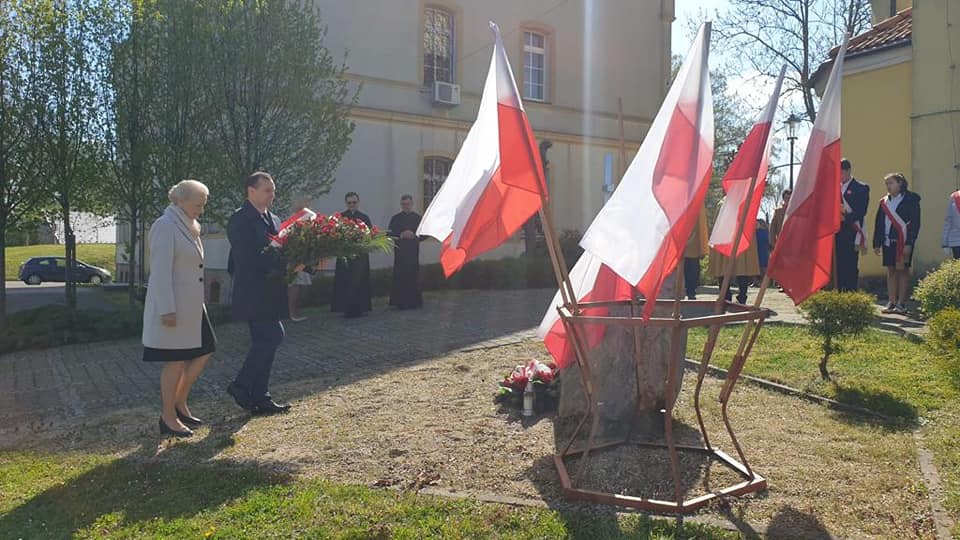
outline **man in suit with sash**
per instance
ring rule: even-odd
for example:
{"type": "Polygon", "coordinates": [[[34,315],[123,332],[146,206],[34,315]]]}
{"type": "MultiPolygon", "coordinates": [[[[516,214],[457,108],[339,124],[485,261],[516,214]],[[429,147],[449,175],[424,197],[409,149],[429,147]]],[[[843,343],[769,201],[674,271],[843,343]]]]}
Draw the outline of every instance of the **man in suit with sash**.
{"type": "Polygon", "coordinates": [[[841,163],[841,222],[839,231],[835,234],[836,276],[837,291],[846,292],[859,290],[859,257],[861,246],[866,237],[863,230],[864,218],[868,208],[869,200],[869,186],[860,182],[852,177],[852,167],[849,160],[843,159],[841,163]]]}

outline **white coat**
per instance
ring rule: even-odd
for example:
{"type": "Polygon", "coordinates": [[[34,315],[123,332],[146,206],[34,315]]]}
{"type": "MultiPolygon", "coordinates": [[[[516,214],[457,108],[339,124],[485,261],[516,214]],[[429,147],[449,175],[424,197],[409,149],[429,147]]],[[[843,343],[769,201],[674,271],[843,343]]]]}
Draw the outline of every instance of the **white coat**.
{"type": "Polygon", "coordinates": [[[200,239],[193,236],[187,226],[172,207],[168,207],[162,216],[153,223],[149,236],[149,277],[143,317],[142,344],[147,347],[162,349],[189,349],[198,348],[202,346],[201,327],[204,308],[203,249],[200,239]],[[170,327],[162,325],[161,314],[176,313],[176,326],[170,327]]]}

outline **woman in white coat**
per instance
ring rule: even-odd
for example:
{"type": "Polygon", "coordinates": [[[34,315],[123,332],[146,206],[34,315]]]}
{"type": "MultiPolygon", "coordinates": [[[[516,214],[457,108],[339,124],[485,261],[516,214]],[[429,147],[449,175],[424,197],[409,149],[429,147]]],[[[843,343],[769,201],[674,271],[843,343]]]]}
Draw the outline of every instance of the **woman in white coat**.
{"type": "Polygon", "coordinates": [[[191,414],[186,401],[191,388],[202,372],[216,345],[216,339],[204,305],[204,260],[198,219],[203,212],[210,191],[205,185],[195,180],[183,180],[169,190],[170,205],[152,225],[149,236],[150,270],[143,319],[144,362],[164,362],[161,378],[162,413],[159,422],[160,434],[187,437],[203,422],[191,414]]]}

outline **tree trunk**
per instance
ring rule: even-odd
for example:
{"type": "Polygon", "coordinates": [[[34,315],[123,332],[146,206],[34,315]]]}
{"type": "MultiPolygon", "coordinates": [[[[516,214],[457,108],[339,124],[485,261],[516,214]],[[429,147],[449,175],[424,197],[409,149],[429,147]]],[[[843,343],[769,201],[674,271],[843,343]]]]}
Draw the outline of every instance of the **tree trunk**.
{"type": "Polygon", "coordinates": [[[824,354],[819,364],[819,370],[823,380],[830,380],[830,376],[827,368],[827,364],[829,357],[833,351],[831,340],[828,338],[824,344],[824,354]]]}
{"type": "MultiPolygon", "coordinates": [[[[594,401],[599,403],[597,440],[602,441],[622,437],[631,429],[643,439],[653,440],[663,436],[663,409],[667,401],[674,401],[679,394],[683,376],[682,357],[686,350],[687,332],[685,328],[680,335],[679,356],[671,359],[672,345],[672,330],[667,328],[647,327],[635,335],[633,329],[612,325],[607,327],[602,341],[591,353],[592,361],[590,365],[594,391],[594,401]],[[677,377],[672,393],[668,395],[666,382],[672,365],[677,377]],[[640,349],[636,346],[639,339],[640,349]]],[[[561,391],[557,421],[555,423],[555,437],[557,444],[563,444],[570,438],[577,423],[590,410],[578,365],[574,364],[560,373],[561,391]]],[[[676,278],[676,273],[665,281],[660,297],[672,297],[676,278]]],[[[630,307],[618,306],[610,310],[610,316],[630,316],[630,307]]],[[[671,316],[672,306],[657,307],[656,316],[671,316]]],[[[584,438],[590,427],[589,422],[579,436],[584,438]]]]}
{"type": "MultiPolygon", "coordinates": [[[[0,285],[0,332],[5,332],[7,320],[6,319],[6,300],[7,296],[6,291],[6,280],[0,285]]],[[[0,224],[0,273],[6,274],[6,258],[5,254],[6,240],[6,227],[0,224]]]]}
{"type": "Polygon", "coordinates": [[[69,218],[69,203],[62,204],[64,227],[65,249],[65,295],[66,305],[71,309],[77,308],[77,295],[76,286],[73,269],[76,263],[76,239],[69,218]]]}
{"type": "Polygon", "coordinates": [[[130,214],[130,234],[127,248],[128,274],[128,303],[130,307],[135,307],[137,299],[137,290],[134,270],[136,266],[136,257],[139,231],[138,222],[140,218],[139,213],[136,209],[132,208],[130,214]]]}

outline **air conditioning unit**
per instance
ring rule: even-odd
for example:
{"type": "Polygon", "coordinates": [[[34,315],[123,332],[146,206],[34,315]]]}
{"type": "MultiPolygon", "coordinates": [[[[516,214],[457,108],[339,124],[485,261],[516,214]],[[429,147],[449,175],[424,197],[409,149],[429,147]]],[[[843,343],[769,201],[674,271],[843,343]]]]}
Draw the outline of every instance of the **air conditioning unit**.
{"type": "Polygon", "coordinates": [[[461,103],[460,90],[460,85],[446,82],[436,81],[434,83],[434,103],[449,105],[458,105],[461,103]]]}

